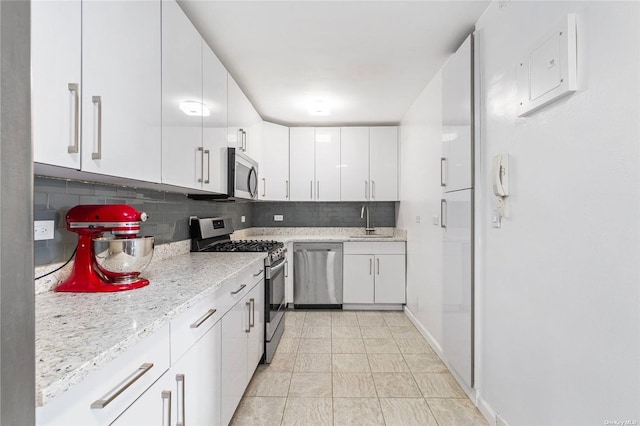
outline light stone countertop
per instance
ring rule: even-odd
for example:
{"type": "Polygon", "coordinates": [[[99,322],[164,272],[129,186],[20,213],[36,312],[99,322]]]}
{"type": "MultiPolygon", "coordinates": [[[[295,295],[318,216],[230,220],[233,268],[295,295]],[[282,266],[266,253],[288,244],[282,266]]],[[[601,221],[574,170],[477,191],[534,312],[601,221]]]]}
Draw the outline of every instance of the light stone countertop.
{"type": "Polygon", "coordinates": [[[260,228],[259,227],[235,231],[232,235],[232,239],[274,240],[286,243],[293,242],[318,241],[345,242],[406,242],[406,231],[397,228],[387,227],[375,228],[375,235],[369,236],[365,236],[364,228],[341,227],[266,227],[260,228]]]}
{"type": "Polygon", "coordinates": [[[229,280],[262,262],[266,253],[194,253],[179,255],[153,264],[141,275],[150,280],[150,285],[139,289],[112,293],[66,293],[46,292],[36,296],[36,405],[41,406],[83,380],[91,373],[99,369],[179,315],[189,309],[229,280]]]}

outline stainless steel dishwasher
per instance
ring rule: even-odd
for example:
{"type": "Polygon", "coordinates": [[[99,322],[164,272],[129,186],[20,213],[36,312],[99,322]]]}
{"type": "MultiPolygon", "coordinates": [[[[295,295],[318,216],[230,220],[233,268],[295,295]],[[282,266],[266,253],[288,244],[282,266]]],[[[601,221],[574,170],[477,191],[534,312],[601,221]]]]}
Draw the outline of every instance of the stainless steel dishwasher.
{"type": "Polygon", "coordinates": [[[294,243],[293,247],[294,265],[294,308],[341,308],[343,297],[343,243],[316,242],[318,243],[294,243]]]}

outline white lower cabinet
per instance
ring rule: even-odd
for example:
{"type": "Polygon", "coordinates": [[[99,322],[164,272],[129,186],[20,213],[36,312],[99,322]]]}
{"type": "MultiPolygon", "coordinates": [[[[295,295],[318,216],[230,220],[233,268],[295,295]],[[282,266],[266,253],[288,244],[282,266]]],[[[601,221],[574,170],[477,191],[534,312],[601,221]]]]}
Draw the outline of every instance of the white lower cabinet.
{"type": "Polygon", "coordinates": [[[406,304],[405,281],[405,242],[366,243],[354,242],[345,242],[343,246],[344,251],[343,282],[343,304],[406,304]]]}

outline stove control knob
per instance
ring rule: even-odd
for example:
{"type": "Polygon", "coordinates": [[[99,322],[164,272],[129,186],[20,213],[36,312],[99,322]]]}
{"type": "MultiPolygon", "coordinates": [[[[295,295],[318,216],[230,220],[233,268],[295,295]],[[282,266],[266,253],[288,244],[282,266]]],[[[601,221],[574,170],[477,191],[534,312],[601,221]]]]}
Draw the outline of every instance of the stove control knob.
{"type": "Polygon", "coordinates": [[[147,220],[148,219],[148,215],[144,212],[142,212],[140,216],[141,221],[143,221],[143,222],[147,220]]]}

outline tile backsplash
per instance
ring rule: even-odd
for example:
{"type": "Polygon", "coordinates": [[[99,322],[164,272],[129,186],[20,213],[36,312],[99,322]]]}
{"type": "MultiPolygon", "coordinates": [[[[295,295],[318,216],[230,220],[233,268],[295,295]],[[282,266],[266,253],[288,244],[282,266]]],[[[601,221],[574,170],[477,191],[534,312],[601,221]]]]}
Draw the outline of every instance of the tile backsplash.
{"type": "Polygon", "coordinates": [[[135,188],[36,176],[34,182],[34,220],[55,220],[55,239],[35,242],[35,266],[65,262],[73,254],[77,241],[77,234],[66,231],[65,214],[71,207],[81,204],[127,204],[147,213],[150,218],[141,225],[141,235],[154,237],[157,245],[189,239],[188,221],[190,216],[209,217],[225,216],[232,217],[234,228],[238,230],[254,227],[365,227],[365,219],[360,219],[360,212],[363,204],[369,205],[371,226],[382,227],[395,227],[395,202],[262,202],[240,201],[198,201],[189,199],[183,194],[135,188]],[[283,221],[274,221],[274,215],[283,215],[283,221]],[[241,222],[241,216],[245,216],[245,223],[241,222]]]}

